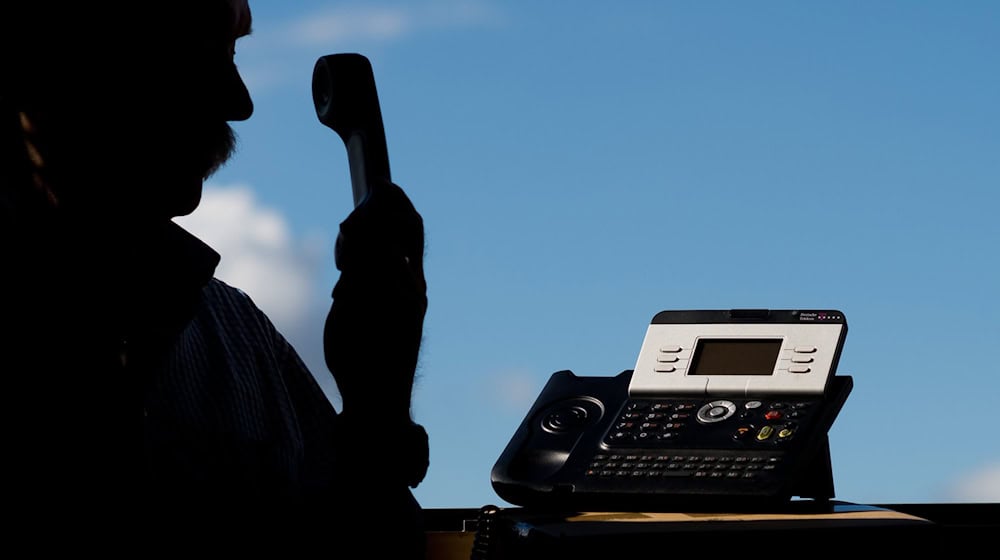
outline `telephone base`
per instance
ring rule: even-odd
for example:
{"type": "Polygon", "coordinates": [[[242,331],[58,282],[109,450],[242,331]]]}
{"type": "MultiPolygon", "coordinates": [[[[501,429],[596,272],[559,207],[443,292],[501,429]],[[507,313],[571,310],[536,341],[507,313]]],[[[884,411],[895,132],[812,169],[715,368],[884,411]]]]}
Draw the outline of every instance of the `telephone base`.
{"type": "Polygon", "coordinates": [[[630,399],[628,392],[631,369],[610,377],[584,377],[566,370],[554,373],[491,472],[492,483],[499,496],[514,505],[550,511],[775,511],[797,497],[823,504],[835,497],[828,432],[854,384],[850,376],[833,375],[825,393],[818,395],[747,396],[743,395],[672,395],[661,398],[630,399]]]}

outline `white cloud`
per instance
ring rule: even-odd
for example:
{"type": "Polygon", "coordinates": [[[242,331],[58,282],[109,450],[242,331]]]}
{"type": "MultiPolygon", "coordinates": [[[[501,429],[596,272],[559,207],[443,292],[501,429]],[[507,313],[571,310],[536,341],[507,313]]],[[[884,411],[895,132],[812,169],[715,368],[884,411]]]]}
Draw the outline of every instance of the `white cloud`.
{"type": "Polygon", "coordinates": [[[970,473],[951,486],[948,497],[949,501],[958,502],[1000,502],[1000,464],[991,464],[970,473]]]}
{"type": "Polygon", "coordinates": [[[251,188],[241,185],[229,186],[206,186],[200,207],[190,215],[176,219],[177,223],[213,247],[222,257],[216,276],[248,293],[258,306],[267,313],[279,328],[293,328],[307,318],[316,301],[318,268],[323,261],[322,247],[315,243],[294,239],[285,218],[278,211],[259,205],[251,188]]]}
{"type": "Polygon", "coordinates": [[[287,31],[287,38],[293,43],[307,46],[316,45],[324,45],[354,39],[372,39],[381,41],[399,37],[410,29],[413,23],[411,14],[403,7],[354,6],[339,8],[316,14],[312,14],[290,24],[287,31]]]}
{"type": "Polygon", "coordinates": [[[373,3],[357,3],[329,8],[307,14],[286,24],[276,35],[281,42],[305,47],[324,47],[347,41],[366,40],[378,42],[386,42],[400,39],[421,31],[449,28],[458,28],[476,26],[499,21],[499,11],[484,0],[434,0],[421,2],[373,3]]]}

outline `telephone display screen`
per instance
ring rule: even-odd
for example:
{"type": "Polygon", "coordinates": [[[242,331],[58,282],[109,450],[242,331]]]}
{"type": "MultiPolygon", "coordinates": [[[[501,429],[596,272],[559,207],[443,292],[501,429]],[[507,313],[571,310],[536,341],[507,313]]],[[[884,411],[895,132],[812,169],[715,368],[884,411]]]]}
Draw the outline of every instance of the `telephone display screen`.
{"type": "Polygon", "coordinates": [[[698,340],[687,375],[772,375],[777,361],[782,343],[782,339],[709,339],[703,338],[698,340]]]}

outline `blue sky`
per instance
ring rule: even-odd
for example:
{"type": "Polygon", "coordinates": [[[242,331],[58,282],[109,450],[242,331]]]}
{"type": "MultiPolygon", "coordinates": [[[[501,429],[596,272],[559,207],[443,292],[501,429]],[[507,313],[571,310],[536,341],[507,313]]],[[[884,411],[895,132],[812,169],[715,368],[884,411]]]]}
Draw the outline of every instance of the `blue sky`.
{"type": "MultiPolygon", "coordinates": [[[[490,470],[550,374],[567,368],[580,375],[613,375],[634,365],[649,320],[661,309],[840,308],[850,325],[838,373],[854,376],[854,390],[830,433],[836,498],[861,503],[1000,501],[1000,360],[1000,271],[997,260],[1000,173],[1000,3],[982,1],[760,2],[414,0],[351,2],[252,2],[255,32],[237,45],[237,59],[256,102],[253,119],[234,125],[242,143],[235,158],[208,182],[203,207],[180,221],[224,254],[218,276],[245,289],[287,334],[337,405],[336,389],[323,366],[320,334],[336,273],[332,257],[333,238],[352,204],[344,145],[315,115],[310,95],[312,64],[326,53],[361,52],[372,60],[386,128],[393,179],[405,188],[425,219],[430,304],[412,412],[431,437],[431,470],[415,493],[425,508],[506,505],[490,487],[490,470]]],[[[392,320],[386,318],[385,355],[373,357],[372,376],[392,353],[392,320]]]]}

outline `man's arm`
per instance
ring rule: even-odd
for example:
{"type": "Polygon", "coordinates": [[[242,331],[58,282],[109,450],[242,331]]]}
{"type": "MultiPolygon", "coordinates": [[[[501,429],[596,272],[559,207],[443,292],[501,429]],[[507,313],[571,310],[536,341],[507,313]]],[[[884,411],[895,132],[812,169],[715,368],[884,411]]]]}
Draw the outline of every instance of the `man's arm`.
{"type": "Polygon", "coordinates": [[[337,383],[343,402],[339,423],[341,435],[354,449],[380,454],[387,458],[386,463],[366,466],[391,484],[402,483],[414,488],[423,478],[428,465],[427,434],[411,417],[411,395],[418,361],[427,302],[426,284],[423,272],[424,231],[421,217],[401,188],[390,182],[376,190],[341,223],[335,259],[341,274],[333,291],[333,300],[324,331],[324,346],[326,362],[337,383]]]}

